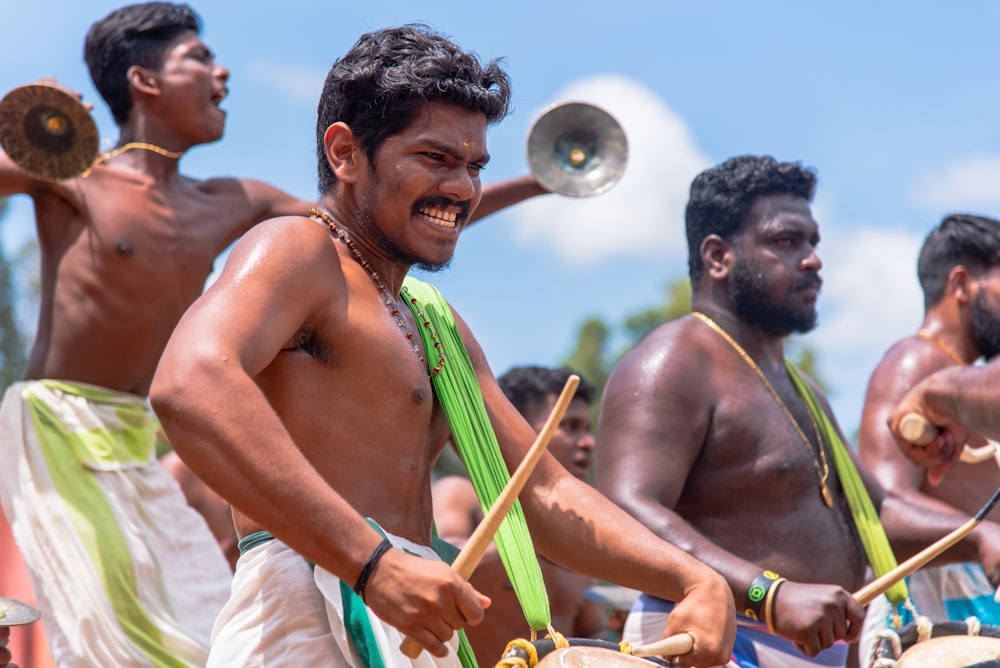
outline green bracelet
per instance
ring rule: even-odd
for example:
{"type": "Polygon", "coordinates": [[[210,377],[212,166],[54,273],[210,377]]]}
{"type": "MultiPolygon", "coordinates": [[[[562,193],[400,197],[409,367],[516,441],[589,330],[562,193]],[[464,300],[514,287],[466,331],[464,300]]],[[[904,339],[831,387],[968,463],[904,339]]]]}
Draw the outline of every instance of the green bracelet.
{"type": "Polygon", "coordinates": [[[755,621],[760,621],[762,616],[762,609],[768,592],[771,587],[781,577],[773,571],[765,570],[754,579],[747,591],[745,602],[745,606],[744,615],[755,621]]]}

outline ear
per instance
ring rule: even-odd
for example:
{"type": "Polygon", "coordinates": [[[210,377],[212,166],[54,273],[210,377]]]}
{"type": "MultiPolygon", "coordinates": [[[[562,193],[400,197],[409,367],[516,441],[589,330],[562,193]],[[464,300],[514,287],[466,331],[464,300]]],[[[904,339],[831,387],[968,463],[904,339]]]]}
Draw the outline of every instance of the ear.
{"type": "Polygon", "coordinates": [[[974,293],[973,284],[976,282],[963,265],[959,265],[952,268],[949,273],[945,294],[951,296],[961,305],[966,305],[971,303],[974,293]]]}
{"type": "Polygon", "coordinates": [[[717,235],[711,234],[704,238],[699,248],[700,255],[704,266],[704,274],[715,280],[723,280],[727,278],[734,256],[732,245],[717,235]]]}
{"type": "Polygon", "coordinates": [[[133,65],[126,71],[126,77],[130,87],[142,93],[150,95],[159,95],[159,81],[155,74],[146,69],[139,66],[133,65]]]}
{"type": "Polygon", "coordinates": [[[346,123],[338,122],[329,126],[324,133],[324,146],[327,160],[339,182],[352,184],[357,182],[360,168],[368,163],[364,153],[357,144],[352,131],[346,123]]]}

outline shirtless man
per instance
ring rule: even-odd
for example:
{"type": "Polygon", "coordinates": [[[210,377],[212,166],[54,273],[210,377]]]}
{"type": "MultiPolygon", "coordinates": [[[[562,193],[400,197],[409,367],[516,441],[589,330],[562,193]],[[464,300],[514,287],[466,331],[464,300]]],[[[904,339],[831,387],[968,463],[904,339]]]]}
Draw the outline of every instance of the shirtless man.
{"type": "MultiPolygon", "coordinates": [[[[514,469],[534,440],[535,432],[503,395],[472,333],[427,284],[406,277],[411,266],[439,267],[450,261],[459,235],[481,199],[480,171],[489,159],[485,130],[509,111],[509,80],[496,61],[486,64],[425,28],[410,26],[368,33],[330,69],[319,107],[317,146],[321,198],[313,215],[278,218],[255,227],[236,244],[220,277],[185,314],[167,346],[152,385],[151,401],[177,451],[196,474],[233,504],[243,549],[229,602],[218,618],[209,666],[247,665],[273,655],[296,665],[356,665],[374,649],[393,665],[410,665],[398,649],[404,634],[426,649],[414,665],[456,666],[454,630],[480,623],[487,600],[432,554],[431,468],[450,436],[462,442],[468,434],[449,427],[449,420],[485,421],[484,438],[494,433],[507,468],[514,469]],[[343,616],[362,634],[349,639],[343,616]],[[446,385],[461,380],[469,392],[446,385]]],[[[633,587],[643,586],[680,603],[665,632],[691,634],[694,649],[680,658],[683,665],[712,666],[728,659],[734,630],[731,598],[723,579],[698,561],[657,538],[545,454],[519,498],[539,551],[564,567],[633,587]]]]}
{"type": "MultiPolygon", "coordinates": [[[[37,335],[26,368],[27,382],[9,388],[3,406],[0,451],[13,466],[0,467],[2,505],[28,566],[54,658],[61,665],[122,666],[148,663],[150,656],[200,665],[205,663],[212,621],[229,594],[230,569],[200,517],[188,511],[175,483],[152,460],[157,424],[145,400],[161,351],[181,314],[201,292],[217,256],[252,225],[272,216],[306,212],[311,205],[258,180],[233,178],[193,179],[179,173],[179,156],[192,147],[221,139],[224,127],[228,72],[199,37],[200,18],[187,6],[156,2],[123,7],[94,24],[86,36],[85,55],[95,85],[109,106],[120,131],[117,149],[99,161],[88,176],[53,182],[31,175],[0,152],[0,196],[26,194],[33,199],[41,257],[41,304],[37,335]],[[67,507],[86,509],[85,514],[67,513],[67,507]]],[[[500,195],[496,208],[533,192],[531,183],[521,180],[500,195]]],[[[7,550],[3,569],[16,569],[7,550]]]]}
{"type": "MultiPolygon", "coordinates": [[[[820,231],[810,209],[816,175],[794,163],[780,163],[769,157],[740,156],[702,173],[693,181],[686,213],[693,315],[663,324],[648,335],[616,366],[605,389],[597,433],[597,482],[599,489],[659,535],[713,567],[727,577],[739,610],[736,659],[741,665],[766,666],[845,665],[849,642],[858,639],[865,610],[850,594],[864,582],[866,558],[844,488],[861,490],[855,504],[876,527],[883,494],[870,476],[855,469],[825,397],[784,360],[784,337],[814,328],[822,262],[816,252],[820,231]]],[[[671,603],[648,593],[640,597],[625,627],[625,641],[645,641],[670,613],[671,603]]],[[[931,540],[916,530],[906,536],[916,542],[900,546],[907,555],[960,524],[927,519],[931,540]]],[[[883,535],[871,539],[876,560],[893,558],[883,535]]],[[[887,526],[898,517],[887,500],[880,516],[887,526]]]]}
{"type": "MultiPolygon", "coordinates": [[[[510,640],[527,636],[528,630],[523,611],[498,553],[492,547],[469,580],[474,587],[492,600],[482,624],[468,629],[467,635],[477,657],[484,661],[498,661],[510,640]]],[[[543,556],[538,556],[549,598],[553,627],[568,637],[585,638],[602,638],[608,627],[607,615],[599,604],[584,597],[584,592],[594,584],[593,579],[554,564],[543,556]]],[[[498,379],[501,390],[537,433],[542,429],[572,371],[567,368],[525,366],[512,368],[498,379]]],[[[592,434],[590,411],[595,392],[594,386],[582,380],[549,442],[548,451],[577,478],[585,481],[590,471],[595,441],[592,434]]],[[[435,525],[441,537],[458,546],[463,546],[483,518],[483,511],[471,481],[465,476],[447,476],[436,481],[432,489],[435,525]]]]}
{"type": "MultiPolygon", "coordinates": [[[[954,214],[946,217],[925,239],[917,262],[918,275],[924,295],[925,315],[918,332],[893,344],[874,371],[868,385],[858,439],[860,458],[887,491],[907,503],[915,514],[929,508],[952,513],[964,520],[973,515],[1000,485],[1000,471],[993,457],[982,463],[958,463],[954,472],[936,485],[930,484],[926,469],[910,462],[899,449],[886,423],[890,411],[912,385],[941,369],[967,366],[982,357],[993,358],[1000,350],[1000,279],[1000,221],[966,214],[954,214]]],[[[1000,608],[993,595],[1000,578],[995,555],[988,574],[979,563],[951,564],[922,569],[908,579],[911,598],[918,612],[936,622],[977,617],[982,624],[1000,625],[1000,608]]],[[[862,634],[860,657],[867,657],[878,633],[890,625],[890,615],[899,615],[902,624],[913,620],[911,613],[902,606],[891,607],[883,596],[870,605],[862,634]]],[[[1000,545],[999,510],[994,510],[988,521],[973,534],[983,543],[979,550],[996,552],[1000,545]]]]}

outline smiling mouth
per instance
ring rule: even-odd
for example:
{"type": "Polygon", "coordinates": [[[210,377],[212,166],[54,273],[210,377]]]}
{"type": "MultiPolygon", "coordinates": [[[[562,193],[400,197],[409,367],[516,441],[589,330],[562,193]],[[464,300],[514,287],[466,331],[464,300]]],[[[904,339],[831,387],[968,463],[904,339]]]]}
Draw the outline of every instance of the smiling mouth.
{"type": "Polygon", "coordinates": [[[214,94],[211,99],[213,103],[218,107],[222,102],[228,95],[228,89],[224,88],[219,92],[214,94]]]}
{"type": "Polygon", "coordinates": [[[436,208],[428,207],[423,207],[417,211],[430,223],[443,228],[452,229],[456,227],[457,223],[458,215],[455,213],[436,208]]]}

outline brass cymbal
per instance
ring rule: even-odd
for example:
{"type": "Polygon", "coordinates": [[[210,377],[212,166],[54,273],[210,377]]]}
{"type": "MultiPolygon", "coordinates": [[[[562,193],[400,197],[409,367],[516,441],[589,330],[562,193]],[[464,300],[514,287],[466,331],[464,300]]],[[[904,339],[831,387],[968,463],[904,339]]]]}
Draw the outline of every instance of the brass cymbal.
{"type": "Polygon", "coordinates": [[[536,178],[551,191],[574,197],[587,197],[605,192],[619,180],[626,165],[628,154],[628,143],[623,128],[610,114],[601,108],[587,103],[569,102],[552,107],[545,111],[533,125],[528,137],[527,152],[529,165],[536,178]]]}
{"type": "Polygon", "coordinates": [[[12,598],[0,597],[0,627],[5,627],[23,625],[32,623],[38,620],[41,615],[37,609],[27,604],[12,598]]]}
{"type": "Polygon", "coordinates": [[[77,177],[93,164],[98,155],[99,141],[97,126],[87,109],[76,97],[54,86],[36,83],[15,88],[0,100],[0,145],[12,160],[26,171],[48,180],[60,180],[77,177]]]}

